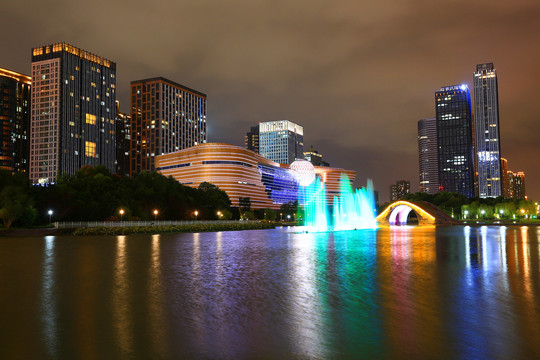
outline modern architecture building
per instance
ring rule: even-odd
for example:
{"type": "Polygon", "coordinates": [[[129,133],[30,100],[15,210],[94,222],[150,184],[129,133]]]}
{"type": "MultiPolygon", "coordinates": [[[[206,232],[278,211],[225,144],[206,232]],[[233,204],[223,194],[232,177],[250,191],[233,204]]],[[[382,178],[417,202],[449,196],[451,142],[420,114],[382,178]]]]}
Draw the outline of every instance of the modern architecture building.
{"type": "Polygon", "coordinates": [[[435,194],[439,192],[438,161],[437,132],[437,127],[436,118],[423,118],[418,123],[418,144],[420,192],[424,192],[430,194],[435,194]]]}
{"type": "Polygon", "coordinates": [[[119,106],[119,102],[117,100],[116,105],[117,105],[116,118],[116,173],[120,175],[129,175],[130,163],[130,150],[131,128],[131,116],[125,113],[120,112],[119,106]]]}
{"type": "Polygon", "coordinates": [[[410,181],[403,180],[399,180],[395,184],[390,186],[390,201],[396,201],[401,199],[405,197],[406,195],[410,193],[410,181]]]}
{"type": "Polygon", "coordinates": [[[304,159],[310,162],[315,166],[330,166],[329,163],[325,162],[323,159],[323,155],[318,151],[311,145],[309,150],[303,153],[304,157],[304,159]]]}
{"type": "Polygon", "coordinates": [[[245,148],[254,152],[259,153],[259,125],[250,128],[250,130],[245,136],[245,148]]]}
{"type": "Polygon", "coordinates": [[[440,88],[435,94],[435,98],[437,133],[438,161],[439,191],[454,192],[470,197],[475,197],[475,180],[473,134],[470,93],[467,85],[457,85],[440,88]]]}
{"type": "Polygon", "coordinates": [[[30,130],[30,111],[31,101],[30,97],[31,81],[31,77],[6,69],[0,68],[0,169],[12,172],[28,173],[30,130]]]}
{"type": "MultiPolygon", "coordinates": [[[[344,180],[341,174],[345,174],[352,183],[356,177],[356,171],[334,168],[313,166],[304,160],[300,160],[310,166],[313,172],[309,174],[293,170],[286,164],[280,164],[265,158],[259,154],[238,146],[218,143],[207,143],[172,153],[156,156],[156,170],[166,176],[173,176],[176,180],[185,185],[196,188],[203,182],[210,182],[226,192],[230,199],[233,206],[238,207],[240,204],[239,199],[249,197],[252,208],[268,208],[279,209],[282,204],[299,200],[299,189],[308,175],[319,178],[326,186],[326,198],[328,203],[332,204],[335,196],[340,194],[341,184],[344,180]]],[[[298,168],[307,169],[301,164],[298,168]]]]}
{"type": "Polygon", "coordinates": [[[116,99],[116,64],[102,57],[65,43],[35,47],[32,51],[32,64],[30,176],[33,184],[55,183],[58,174],[73,174],[83,166],[103,165],[114,173],[116,152],[115,141],[116,99]]]}
{"type": "Polygon", "coordinates": [[[131,81],[131,131],[130,154],[130,175],[143,171],[155,171],[154,156],[170,153],[204,143],[207,139],[206,125],[207,95],[162,77],[131,81]]]}
{"type": "Polygon", "coordinates": [[[474,76],[475,123],[478,183],[478,195],[482,198],[502,196],[502,178],[500,154],[501,150],[500,145],[499,111],[498,106],[498,86],[496,70],[494,68],[493,63],[477,64],[474,76]]]}
{"type": "Polygon", "coordinates": [[[303,127],[287,120],[260,122],[259,133],[259,137],[260,155],[275,162],[283,164],[290,164],[297,159],[303,159],[303,127]]]}

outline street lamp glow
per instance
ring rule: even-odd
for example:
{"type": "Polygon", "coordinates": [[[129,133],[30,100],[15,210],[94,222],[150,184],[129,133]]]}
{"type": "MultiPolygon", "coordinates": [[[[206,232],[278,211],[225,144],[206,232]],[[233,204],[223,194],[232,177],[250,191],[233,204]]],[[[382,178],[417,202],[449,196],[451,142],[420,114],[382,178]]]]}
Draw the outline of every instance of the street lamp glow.
{"type": "Polygon", "coordinates": [[[52,218],[53,210],[51,209],[48,210],[49,219],[49,223],[52,223],[52,218]]]}
{"type": "Polygon", "coordinates": [[[156,208],[153,212],[154,216],[154,217],[155,222],[157,217],[158,211],[156,208]]]}
{"type": "Polygon", "coordinates": [[[199,213],[196,209],[194,212],[195,217],[197,218],[199,213]]]}
{"type": "Polygon", "coordinates": [[[119,211],[121,218],[121,223],[123,218],[124,212],[124,211],[125,210],[121,209],[119,211]]]}

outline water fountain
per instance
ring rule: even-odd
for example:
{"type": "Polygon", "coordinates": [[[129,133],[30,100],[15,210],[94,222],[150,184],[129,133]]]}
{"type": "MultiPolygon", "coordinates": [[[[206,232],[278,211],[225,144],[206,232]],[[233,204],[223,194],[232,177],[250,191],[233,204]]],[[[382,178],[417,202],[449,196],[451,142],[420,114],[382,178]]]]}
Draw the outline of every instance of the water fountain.
{"type": "Polygon", "coordinates": [[[354,190],[347,175],[342,172],[340,182],[340,195],[335,197],[332,205],[327,205],[326,188],[325,184],[317,177],[310,181],[306,181],[301,177],[303,169],[298,173],[300,174],[299,187],[299,203],[303,205],[304,209],[304,223],[306,231],[313,232],[322,232],[374,228],[376,227],[375,214],[376,212],[372,180],[369,180],[365,188],[354,190]]]}

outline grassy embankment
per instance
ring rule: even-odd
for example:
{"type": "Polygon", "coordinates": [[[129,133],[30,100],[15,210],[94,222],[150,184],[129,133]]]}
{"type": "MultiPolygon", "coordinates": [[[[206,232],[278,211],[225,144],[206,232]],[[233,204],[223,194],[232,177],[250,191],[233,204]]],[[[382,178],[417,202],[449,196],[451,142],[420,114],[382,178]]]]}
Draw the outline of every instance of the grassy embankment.
{"type": "Polygon", "coordinates": [[[247,223],[241,222],[236,223],[212,224],[192,224],[180,225],[158,226],[144,226],[122,227],[92,227],[75,229],[72,235],[118,235],[139,234],[137,233],[147,234],[185,232],[205,232],[228,231],[250,230],[263,229],[271,229],[275,228],[277,224],[272,222],[251,222],[247,223]]]}

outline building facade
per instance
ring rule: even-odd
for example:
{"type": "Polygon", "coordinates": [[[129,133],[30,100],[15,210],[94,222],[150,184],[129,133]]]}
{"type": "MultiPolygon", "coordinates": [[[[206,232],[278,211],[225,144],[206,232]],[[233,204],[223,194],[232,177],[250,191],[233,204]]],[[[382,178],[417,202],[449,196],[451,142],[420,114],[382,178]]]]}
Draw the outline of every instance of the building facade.
{"type": "Polygon", "coordinates": [[[0,68],[0,169],[12,172],[17,172],[28,173],[29,157],[31,97],[30,99],[31,87],[31,77],[5,69],[0,68]]]}
{"type": "Polygon", "coordinates": [[[315,166],[330,166],[329,163],[323,160],[323,155],[312,146],[311,145],[309,150],[303,153],[304,157],[305,160],[310,162],[311,163],[315,166]]]}
{"type": "Polygon", "coordinates": [[[423,118],[418,123],[418,144],[420,192],[431,194],[435,194],[439,192],[438,161],[437,132],[437,127],[436,118],[423,118]]]}
{"type": "Polygon", "coordinates": [[[281,120],[277,121],[263,122],[259,124],[259,137],[260,155],[266,158],[281,164],[290,164],[297,159],[303,159],[303,127],[287,120],[281,120]]]}
{"type": "Polygon", "coordinates": [[[509,187],[510,191],[509,194],[509,198],[516,199],[527,199],[526,193],[525,186],[525,175],[523,172],[519,172],[515,173],[510,171],[508,172],[509,182],[509,187]]]}
{"type": "MultiPolygon", "coordinates": [[[[240,203],[239,199],[249,197],[252,208],[268,208],[279,209],[282,204],[300,200],[299,193],[300,183],[298,173],[290,169],[287,164],[280,164],[265,158],[258,154],[244,148],[228,144],[214,143],[207,143],[172,153],[156,156],[156,170],[166,176],[171,176],[184,185],[196,188],[203,182],[208,182],[214,184],[227,193],[233,206],[238,207],[240,203]]],[[[326,198],[328,203],[332,204],[335,196],[340,194],[342,180],[342,174],[346,174],[349,180],[353,182],[357,176],[355,171],[336,168],[314,166],[314,173],[326,187],[326,198]]]]}
{"type": "Polygon", "coordinates": [[[164,78],[159,77],[147,79],[131,81],[131,131],[130,154],[130,175],[143,171],[155,171],[155,161],[156,156],[173,152],[207,142],[206,112],[207,96],[205,94],[164,78]]]}
{"type": "Polygon", "coordinates": [[[130,163],[130,156],[131,122],[131,116],[125,113],[120,112],[119,106],[119,102],[117,100],[116,123],[116,173],[123,176],[125,175],[129,175],[130,163]]]}
{"type": "Polygon", "coordinates": [[[435,94],[435,98],[437,133],[438,161],[439,191],[454,192],[470,197],[475,197],[475,179],[474,156],[473,130],[470,93],[467,85],[458,85],[440,88],[435,94]]]}
{"type": "Polygon", "coordinates": [[[245,136],[245,148],[254,152],[259,153],[259,125],[250,128],[250,130],[245,136]]]}
{"type": "Polygon", "coordinates": [[[408,194],[410,193],[410,181],[403,180],[399,180],[395,184],[390,186],[390,202],[399,200],[403,198],[408,194]]]}
{"type": "Polygon", "coordinates": [[[33,184],[54,183],[59,174],[73,174],[83,166],[103,165],[114,173],[116,152],[115,141],[116,99],[116,64],[104,58],[65,43],[36,47],[32,51],[32,63],[30,177],[33,184]]]}
{"type": "Polygon", "coordinates": [[[475,123],[478,183],[478,195],[482,198],[502,196],[502,184],[500,136],[499,120],[498,89],[497,74],[492,63],[478,64],[474,76],[475,123]]]}

